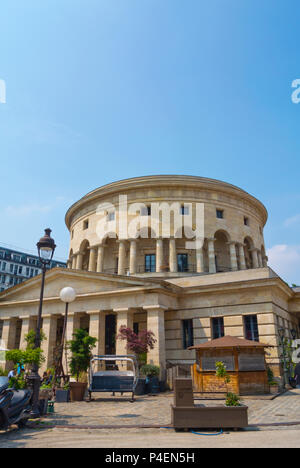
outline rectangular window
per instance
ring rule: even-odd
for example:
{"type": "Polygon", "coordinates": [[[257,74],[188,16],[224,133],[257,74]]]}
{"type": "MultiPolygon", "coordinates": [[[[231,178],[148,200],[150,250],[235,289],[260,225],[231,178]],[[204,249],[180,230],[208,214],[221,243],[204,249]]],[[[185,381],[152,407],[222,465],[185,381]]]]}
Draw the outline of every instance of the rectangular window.
{"type": "Polygon", "coordinates": [[[134,322],[133,325],[133,330],[136,335],[138,335],[139,331],[139,324],[138,322],[134,322]]]}
{"type": "Polygon", "coordinates": [[[182,205],[181,208],[181,215],[189,215],[189,206],[182,205]]]}
{"type": "Polygon", "coordinates": [[[193,321],[192,319],[182,320],[182,328],[183,344],[183,348],[186,349],[189,347],[194,345],[193,323],[193,321]]]}
{"type": "Polygon", "coordinates": [[[151,216],[151,206],[143,206],[145,207],[141,207],[141,211],[140,212],[141,216],[151,216]]]}
{"type": "Polygon", "coordinates": [[[178,272],[188,272],[188,254],[178,254],[177,256],[177,260],[178,272]]]}
{"type": "Polygon", "coordinates": [[[224,337],[225,333],[224,332],[224,321],[223,317],[219,317],[221,318],[213,318],[212,321],[212,333],[213,339],[216,339],[224,337]]]}
{"type": "Polygon", "coordinates": [[[249,226],[249,218],[245,217],[244,218],[244,224],[245,226],[249,226]]]}
{"type": "Polygon", "coordinates": [[[154,254],[149,254],[145,255],[145,272],[156,272],[156,255],[154,254]]]}
{"type": "Polygon", "coordinates": [[[108,213],[107,216],[107,220],[110,221],[114,221],[115,219],[115,213],[116,212],[112,211],[108,213]]]}
{"type": "Polygon", "coordinates": [[[85,220],[83,224],[83,229],[86,230],[89,228],[89,220],[85,220]]]}
{"type": "Polygon", "coordinates": [[[247,340],[256,341],[258,342],[259,340],[258,324],[256,315],[250,315],[248,316],[244,316],[244,321],[245,337],[247,340]]]}
{"type": "Polygon", "coordinates": [[[224,211],[222,210],[217,209],[216,211],[216,215],[218,219],[223,219],[224,217],[224,211]]]}

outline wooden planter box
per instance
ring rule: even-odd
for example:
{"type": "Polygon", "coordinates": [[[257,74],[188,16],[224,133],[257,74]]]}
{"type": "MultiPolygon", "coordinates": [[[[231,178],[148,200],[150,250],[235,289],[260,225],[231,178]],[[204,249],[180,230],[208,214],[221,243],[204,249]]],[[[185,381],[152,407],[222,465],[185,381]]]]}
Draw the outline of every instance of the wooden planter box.
{"type": "Polygon", "coordinates": [[[221,406],[209,407],[202,405],[192,407],[178,407],[172,406],[172,424],[175,429],[209,428],[220,429],[227,429],[232,428],[236,429],[248,427],[248,406],[232,407],[221,406]]]}

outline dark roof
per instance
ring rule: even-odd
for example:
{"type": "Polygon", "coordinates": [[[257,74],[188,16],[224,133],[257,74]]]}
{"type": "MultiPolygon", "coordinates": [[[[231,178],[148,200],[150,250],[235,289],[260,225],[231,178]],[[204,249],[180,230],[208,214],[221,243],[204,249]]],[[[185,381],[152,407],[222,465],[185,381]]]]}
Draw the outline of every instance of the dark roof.
{"type": "Polygon", "coordinates": [[[247,340],[230,336],[226,336],[221,338],[220,338],[190,347],[189,349],[203,349],[226,348],[242,348],[240,347],[262,348],[271,347],[271,345],[264,344],[259,342],[247,340]]]}

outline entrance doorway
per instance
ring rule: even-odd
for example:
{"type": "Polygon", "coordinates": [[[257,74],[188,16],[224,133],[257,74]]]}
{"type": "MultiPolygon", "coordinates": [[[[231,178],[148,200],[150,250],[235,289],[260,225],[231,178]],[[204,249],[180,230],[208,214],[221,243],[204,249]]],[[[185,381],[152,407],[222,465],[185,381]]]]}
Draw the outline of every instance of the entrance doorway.
{"type": "Polygon", "coordinates": [[[114,355],[116,352],[116,315],[110,314],[112,315],[106,315],[105,320],[105,354],[114,355]]]}

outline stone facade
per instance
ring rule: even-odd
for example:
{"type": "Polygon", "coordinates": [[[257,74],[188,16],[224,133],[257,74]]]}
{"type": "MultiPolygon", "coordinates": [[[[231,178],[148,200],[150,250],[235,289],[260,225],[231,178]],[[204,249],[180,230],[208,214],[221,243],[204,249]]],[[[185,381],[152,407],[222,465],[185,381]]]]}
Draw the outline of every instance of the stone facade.
{"type": "MultiPolygon", "coordinates": [[[[199,344],[212,338],[216,331],[214,319],[220,319],[222,334],[244,338],[249,332],[253,338],[274,346],[267,351],[267,361],[274,369],[276,375],[280,375],[280,352],[278,329],[284,327],[286,336],[290,338],[292,329],[299,333],[300,303],[300,290],[291,288],[267,266],[263,230],[267,217],[266,209],[259,201],[242,190],[225,183],[203,178],[182,176],[159,176],[134,179],[114,183],[90,193],[70,208],[66,216],[66,222],[71,236],[68,269],[55,268],[47,273],[43,311],[43,328],[48,340],[43,344],[46,356],[45,368],[52,365],[54,346],[60,342],[64,305],[58,297],[62,287],[71,286],[76,290],[77,300],[71,304],[67,329],[67,340],[76,328],[83,327],[99,340],[95,349],[96,354],[125,353],[124,343],[114,338],[121,324],[141,330],[147,328],[155,333],[157,341],[155,348],[148,355],[148,362],[161,366],[161,378],[166,378],[167,368],[176,365],[189,366],[195,361],[195,352],[187,349],[189,344],[199,344]],[[110,223],[114,221],[111,214],[112,206],[118,207],[119,197],[122,193],[128,196],[128,203],[144,203],[147,209],[152,202],[177,202],[181,205],[202,203],[204,207],[204,237],[202,245],[194,250],[187,248],[185,240],[176,236],[172,219],[170,237],[164,237],[159,230],[152,238],[122,238],[117,229],[115,237],[106,236],[100,243],[96,225],[102,216],[108,217],[110,223]],[[106,214],[99,215],[97,208],[100,203],[108,206],[106,214]],[[152,256],[153,264],[144,261],[147,255],[152,256]],[[185,267],[181,268],[180,259],[185,255],[185,267]]],[[[35,277],[0,294],[0,338],[7,349],[23,346],[25,333],[36,326],[40,287],[40,277],[35,277]]]]}

